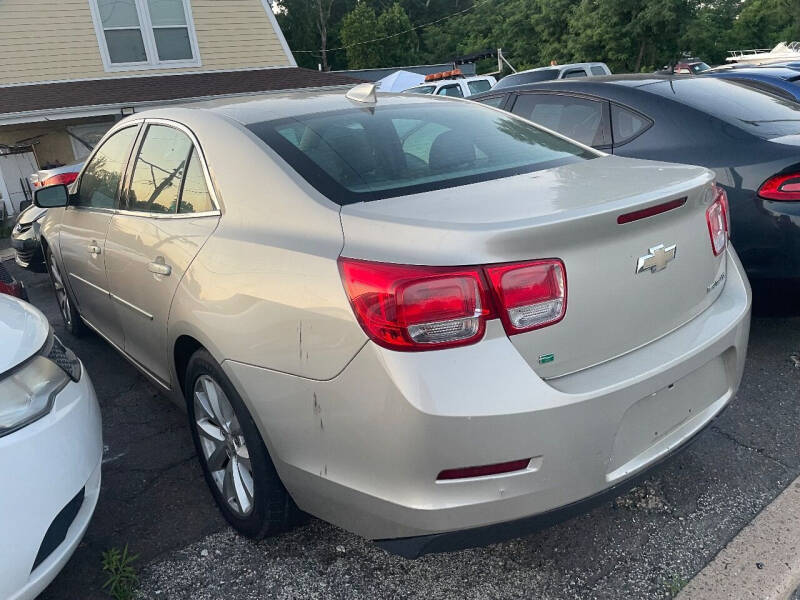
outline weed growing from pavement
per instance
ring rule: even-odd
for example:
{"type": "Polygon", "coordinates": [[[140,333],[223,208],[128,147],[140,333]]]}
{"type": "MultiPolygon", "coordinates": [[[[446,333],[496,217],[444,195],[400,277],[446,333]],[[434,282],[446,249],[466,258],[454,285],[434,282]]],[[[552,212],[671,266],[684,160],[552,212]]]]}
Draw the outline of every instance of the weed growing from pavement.
{"type": "Polygon", "coordinates": [[[122,551],[115,547],[110,549],[102,554],[102,568],[109,577],[103,585],[103,589],[116,600],[132,600],[134,590],[138,583],[136,571],[132,564],[138,559],[138,555],[129,554],[127,543],[122,551]]]}
{"type": "Polygon", "coordinates": [[[671,577],[663,582],[666,589],[669,595],[669,598],[673,598],[688,584],[688,580],[682,576],[674,573],[671,577]]]}

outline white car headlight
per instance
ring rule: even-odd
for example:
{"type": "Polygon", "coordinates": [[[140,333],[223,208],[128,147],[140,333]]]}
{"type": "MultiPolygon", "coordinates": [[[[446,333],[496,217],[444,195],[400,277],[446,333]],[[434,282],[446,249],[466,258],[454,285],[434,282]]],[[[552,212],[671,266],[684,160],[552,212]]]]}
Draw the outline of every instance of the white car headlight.
{"type": "Polygon", "coordinates": [[[39,353],[14,369],[0,380],[0,438],[37,420],[50,412],[57,394],[72,380],[76,381],[81,377],[80,363],[73,353],[64,347],[58,339],[51,333],[46,344],[39,353]]]}

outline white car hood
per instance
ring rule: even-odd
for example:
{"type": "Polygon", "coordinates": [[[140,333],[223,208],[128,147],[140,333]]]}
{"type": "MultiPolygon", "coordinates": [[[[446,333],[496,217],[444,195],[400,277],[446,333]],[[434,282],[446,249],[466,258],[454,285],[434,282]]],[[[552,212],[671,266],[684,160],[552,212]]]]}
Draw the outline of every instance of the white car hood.
{"type": "Polygon", "coordinates": [[[5,372],[21,363],[36,353],[45,345],[49,332],[49,323],[44,315],[38,309],[27,303],[7,295],[0,293],[0,374],[5,372]]]}

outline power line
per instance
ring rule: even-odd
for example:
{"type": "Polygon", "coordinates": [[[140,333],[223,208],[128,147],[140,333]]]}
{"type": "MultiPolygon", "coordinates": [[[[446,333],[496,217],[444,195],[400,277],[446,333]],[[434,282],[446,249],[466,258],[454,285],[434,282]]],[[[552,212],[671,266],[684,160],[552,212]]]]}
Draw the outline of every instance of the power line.
{"type": "MultiPolygon", "coordinates": [[[[431,26],[468,12],[480,6],[492,1],[493,0],[482,0],[475,3],[471,6],[465,9],[450,14],[433,21],[421,25],[415,26],[409,29],[386,36],[339,47],[324,49],[327,53],[346,49],[362,45],[383,41],[407,34],[408,33],[431,26]]],[[[302,53],[319,54],[323,49],[315,50],[292,50],[293,53],[302,53]]]]}

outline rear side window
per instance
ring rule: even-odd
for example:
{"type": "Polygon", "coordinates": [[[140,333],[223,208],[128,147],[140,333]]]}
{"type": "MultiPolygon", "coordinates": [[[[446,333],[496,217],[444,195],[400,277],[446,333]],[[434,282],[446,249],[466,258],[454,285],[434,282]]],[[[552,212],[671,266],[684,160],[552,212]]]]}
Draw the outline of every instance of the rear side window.
{"type": "Polygon", "coordinates": [[[639,135],[652,125],[651,121],[642,115],[612,103],[611,106],[611,115],[612,131],[615,145],[623,144],[630,141],[639,135]]]}
{"type": "Polygon", "coordinates": [[[127,210],[157,213],[176,213],[181,186],[192,145],[190,139],[181,131],[172,127],[150,124],[135,163],[128,194],[127,210]]]}
{"type": "Polygon", "coordinates": [[[611,145],[611,138],[604,112],[604,102],[573,96],[553,94],[522,94],[517,99],[512,109],[514,113],[584,144],[597,147],[611,145]]]}
{"type": "Polygon", "coordinates": [[[791,101],[795,101],[795,97],[789,92],[778,87],[761,81],[743,78],[735,78],[736,81],[741,84],[757,90],[770,93],[791,101]]]}
{"type": "Polygon", "coordinates": [[[586,77],[587,76],[586,72],[582,69],[575,69],[571,70],[565,71],[562,77],[564,79],[577,78],[586,77]]]}
{"type": "Polygon", "coordinates": [[[88,163],[81,178],[77,197],[73,204],[77,206],[115,209],[116,198],[121,178],[130,154],[131,148],[138,132],[139,127],[128,127],[117,132],[107,139],[88,163]]]}
{"type": "Polygon", "coordinates": [[[487,80],[476,80],[472,81],[468,81],[467,84],[470,91],[472,95],[481,93],[487,91],[491,88],[491,83],[487,80]]]}
{"type": "Polygon", "coordinates": [[[595,65],[590,67],[591,74],[595,76],[600,76],[607,75],[606,71],[603,67],[595,65]]]}
{"type": "Polygon", "coordinates": [[[463,98],[463,94],[462,90],[459,84],[454,84],[441,87],[437,92],[437,95],[440,95],[463,98]]]}
{"type": "Polygon", "coordinates": [[[345,204],[406,195],[516,175],[594,158],[596,155],[515,118],[485,108],[476,103],[415,103],[403,105],[386,104],[367,111],[356,108],[249,124],[248,128],[281,155],[296,172],[334,202],[345,204]]]}
{"type": "Polygon", "coordinates": [[[214,210],[215,208],[209,193],[201,163],[196,150],[192,150],[189,158],[188,165],[184,179],[178,206],[178,214],[200,213],[214,210]]]}

